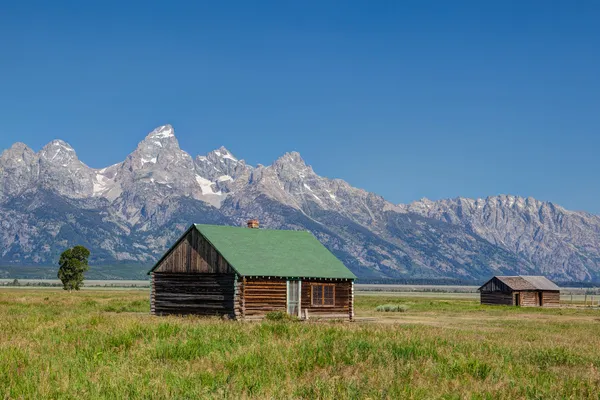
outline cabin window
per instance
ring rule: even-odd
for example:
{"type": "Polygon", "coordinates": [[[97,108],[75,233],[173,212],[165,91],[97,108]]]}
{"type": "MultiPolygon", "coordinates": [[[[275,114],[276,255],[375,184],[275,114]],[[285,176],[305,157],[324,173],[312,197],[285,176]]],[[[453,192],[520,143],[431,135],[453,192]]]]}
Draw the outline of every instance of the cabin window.
{"type": "Polygon", "coordinates": [[[311,302],[312,306],[334,306],[335,300],[335,284],[311,284],[311,302]]]}

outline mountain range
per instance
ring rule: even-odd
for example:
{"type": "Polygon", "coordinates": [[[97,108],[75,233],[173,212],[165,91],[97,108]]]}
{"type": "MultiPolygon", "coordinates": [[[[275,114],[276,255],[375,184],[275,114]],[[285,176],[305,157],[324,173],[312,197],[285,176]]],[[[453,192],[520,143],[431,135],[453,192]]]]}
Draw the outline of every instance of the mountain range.
{"type": "Polygon", "coordinates": [[[263,228],[309,230],[361,278],[447,278],[481,280],[496,274],[542,274],[561,281],[600,281],[600,217],[584,212],[569,211],[553,203],[507,195],[494,196],[483,199],[460,198],[436,201],[424,199],[408,204],[394,204],[375,194],[353,187],[343,180],[321,177],[295,152],[287,153],[268,166],[250,166],[223,147],[194,158],[180,148],[172,126],[164,125],[152,131],[123,162],[101,169],[90,168],[79,160],[74,149],[62,140],[52,141],[37,153],[23,143],[16,143],[0,155],[0,265],[55,265],[61,250],[79,243],[91,249],[93,264],[151,265],[191,223],[243,225],[247,219],[258,218],[263,228]]]}

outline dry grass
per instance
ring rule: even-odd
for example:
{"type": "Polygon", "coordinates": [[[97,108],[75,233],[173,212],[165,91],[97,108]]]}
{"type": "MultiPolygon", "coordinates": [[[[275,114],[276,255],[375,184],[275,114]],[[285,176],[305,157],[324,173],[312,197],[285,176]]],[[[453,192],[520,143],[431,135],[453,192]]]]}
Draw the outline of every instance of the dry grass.
{"type": "Polygon", "coordinates": [[[259,323],[242,323],[200,318],[152,317],[148,315],[148,293],[144,291],[87,291],[71,294],[56,290],[0,290],[0,397],[13,398],[318,398],[562,398],[600,398],[600,311],[572,309],[541,310],[500,307],[482,307],[471,301],[371,296],[358,296],[357,316],[375,321],[354,323],[302,323],[290,321],[267,321],[259,323]],[[407,305],[407,311],[399,314],[375,312],[379,304],[407,305]]]}

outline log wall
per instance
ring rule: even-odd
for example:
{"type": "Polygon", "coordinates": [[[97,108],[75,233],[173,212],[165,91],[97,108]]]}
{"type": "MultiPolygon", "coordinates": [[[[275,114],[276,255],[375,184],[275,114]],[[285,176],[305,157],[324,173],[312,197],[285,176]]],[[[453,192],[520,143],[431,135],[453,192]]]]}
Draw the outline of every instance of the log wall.
{"type": "Polygon", "coordinates": [[[481,304],[490,305],[513,305],[514,301],[513,297],[511,293],[495,292],[488,292],[482,291],[480,294],[480,300],[481,304]]]}
{"type": "Polygon", "coordinates": [[[541,306],[546,307],[558,307],[560,304],[560,292],[552,291],[516,291],[511,293],[499,292],[491,292],[481,291],[480,296],[481,304],[496,305],[516,305],[526,307],[540,307],[540,293],[542,297],[542,302],[541,306]],[[517,304],[517,293],[520,298],[520,304],[517,304]]]}
{"type": "Polygon", "coordinates": [[[559,307],[560,305],[560,292],[554,292],[547,291],[543,292],[543,306],[546,307],[559,307]]]}
{"type": "Polygon", "coordinates": [[[242,285],[241,295],[242,297],[241,301],[243,314],[244,318],[248,319],[263,318],[269,312],[274,312],[278,311],[287,312],[287,281],[283,279],[253,278],[247,278],[242,285]]]}
{"type": "MultiPolygon", "coordinates": [[[[519,292],[514,292],[512,297],[516,297],[516,294],[519,293],[520,295],[520,303],[519,305],[523,307],[535,307],[539,306],[539,297],[538,292],[534,291],[523,291],[519,292]]],[[[515,305],[517,304],[515,300],[515,305]]]]}
{"type": "Polygon", "coordinates": [[[181,315],[191,314],[202,315],[228,315],[232,317],[235,315],[234,303],[235,287],[235,274],[159,273],[152,273],[151,312],[155,315],[166,315],[170,314],[181,315]]]}
{"type": "Polygon", "coordinates": [[[347,319],[352,319],[353,307],[352,301],[353,297],[352,287],[353,289],[352,281],[333,281],[311,280],[302,281],[301,290],[301,306],[302,314],[304,315],[304,310],[308,310],[309,318],[324,318],[347,319]],[[324,283],[333,283],[335,288],[334,306],[313,306],[311,300],[311,285],[323,284],[324,283]]]}
{"type": "Polygon", "coordinates": [[[204,237],[195,229],[191,229],[185,236],[180,239],[172,249],[160,262],[154,272],[189,273],[207,273],[212,274],[216,273],[231,274],[234,272],[228,263],[204,237]]]}
{"type": "MultiPolygon", "coordinates": [[[[300,299],[301,315],[304,316],[307,309],[309,318],[322,318],[353,319],[353,286],[352,281],[301,280],[301,286],[300,299]],[[311,306],[311,285],[319,283],[335,284],[334,306],[311,306]]],[[[237,282],[235,305],[237,318],[252,319],[260,319],[270,312],[287,312],[287,280],[282,278],[243,278],[237,282]]]]}

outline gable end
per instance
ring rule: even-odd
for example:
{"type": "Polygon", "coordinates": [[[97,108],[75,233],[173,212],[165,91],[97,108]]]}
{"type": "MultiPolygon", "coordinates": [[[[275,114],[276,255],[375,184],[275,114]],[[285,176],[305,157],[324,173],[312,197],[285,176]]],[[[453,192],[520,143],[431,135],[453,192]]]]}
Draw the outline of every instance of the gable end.
{"type": "Polygon", "coordinates": [[[154,266],[148,273],[188,273],[211,274],[232,274],[237,272],[235,270],[212,244],[193,226],[188,229],[154,266]]]}

